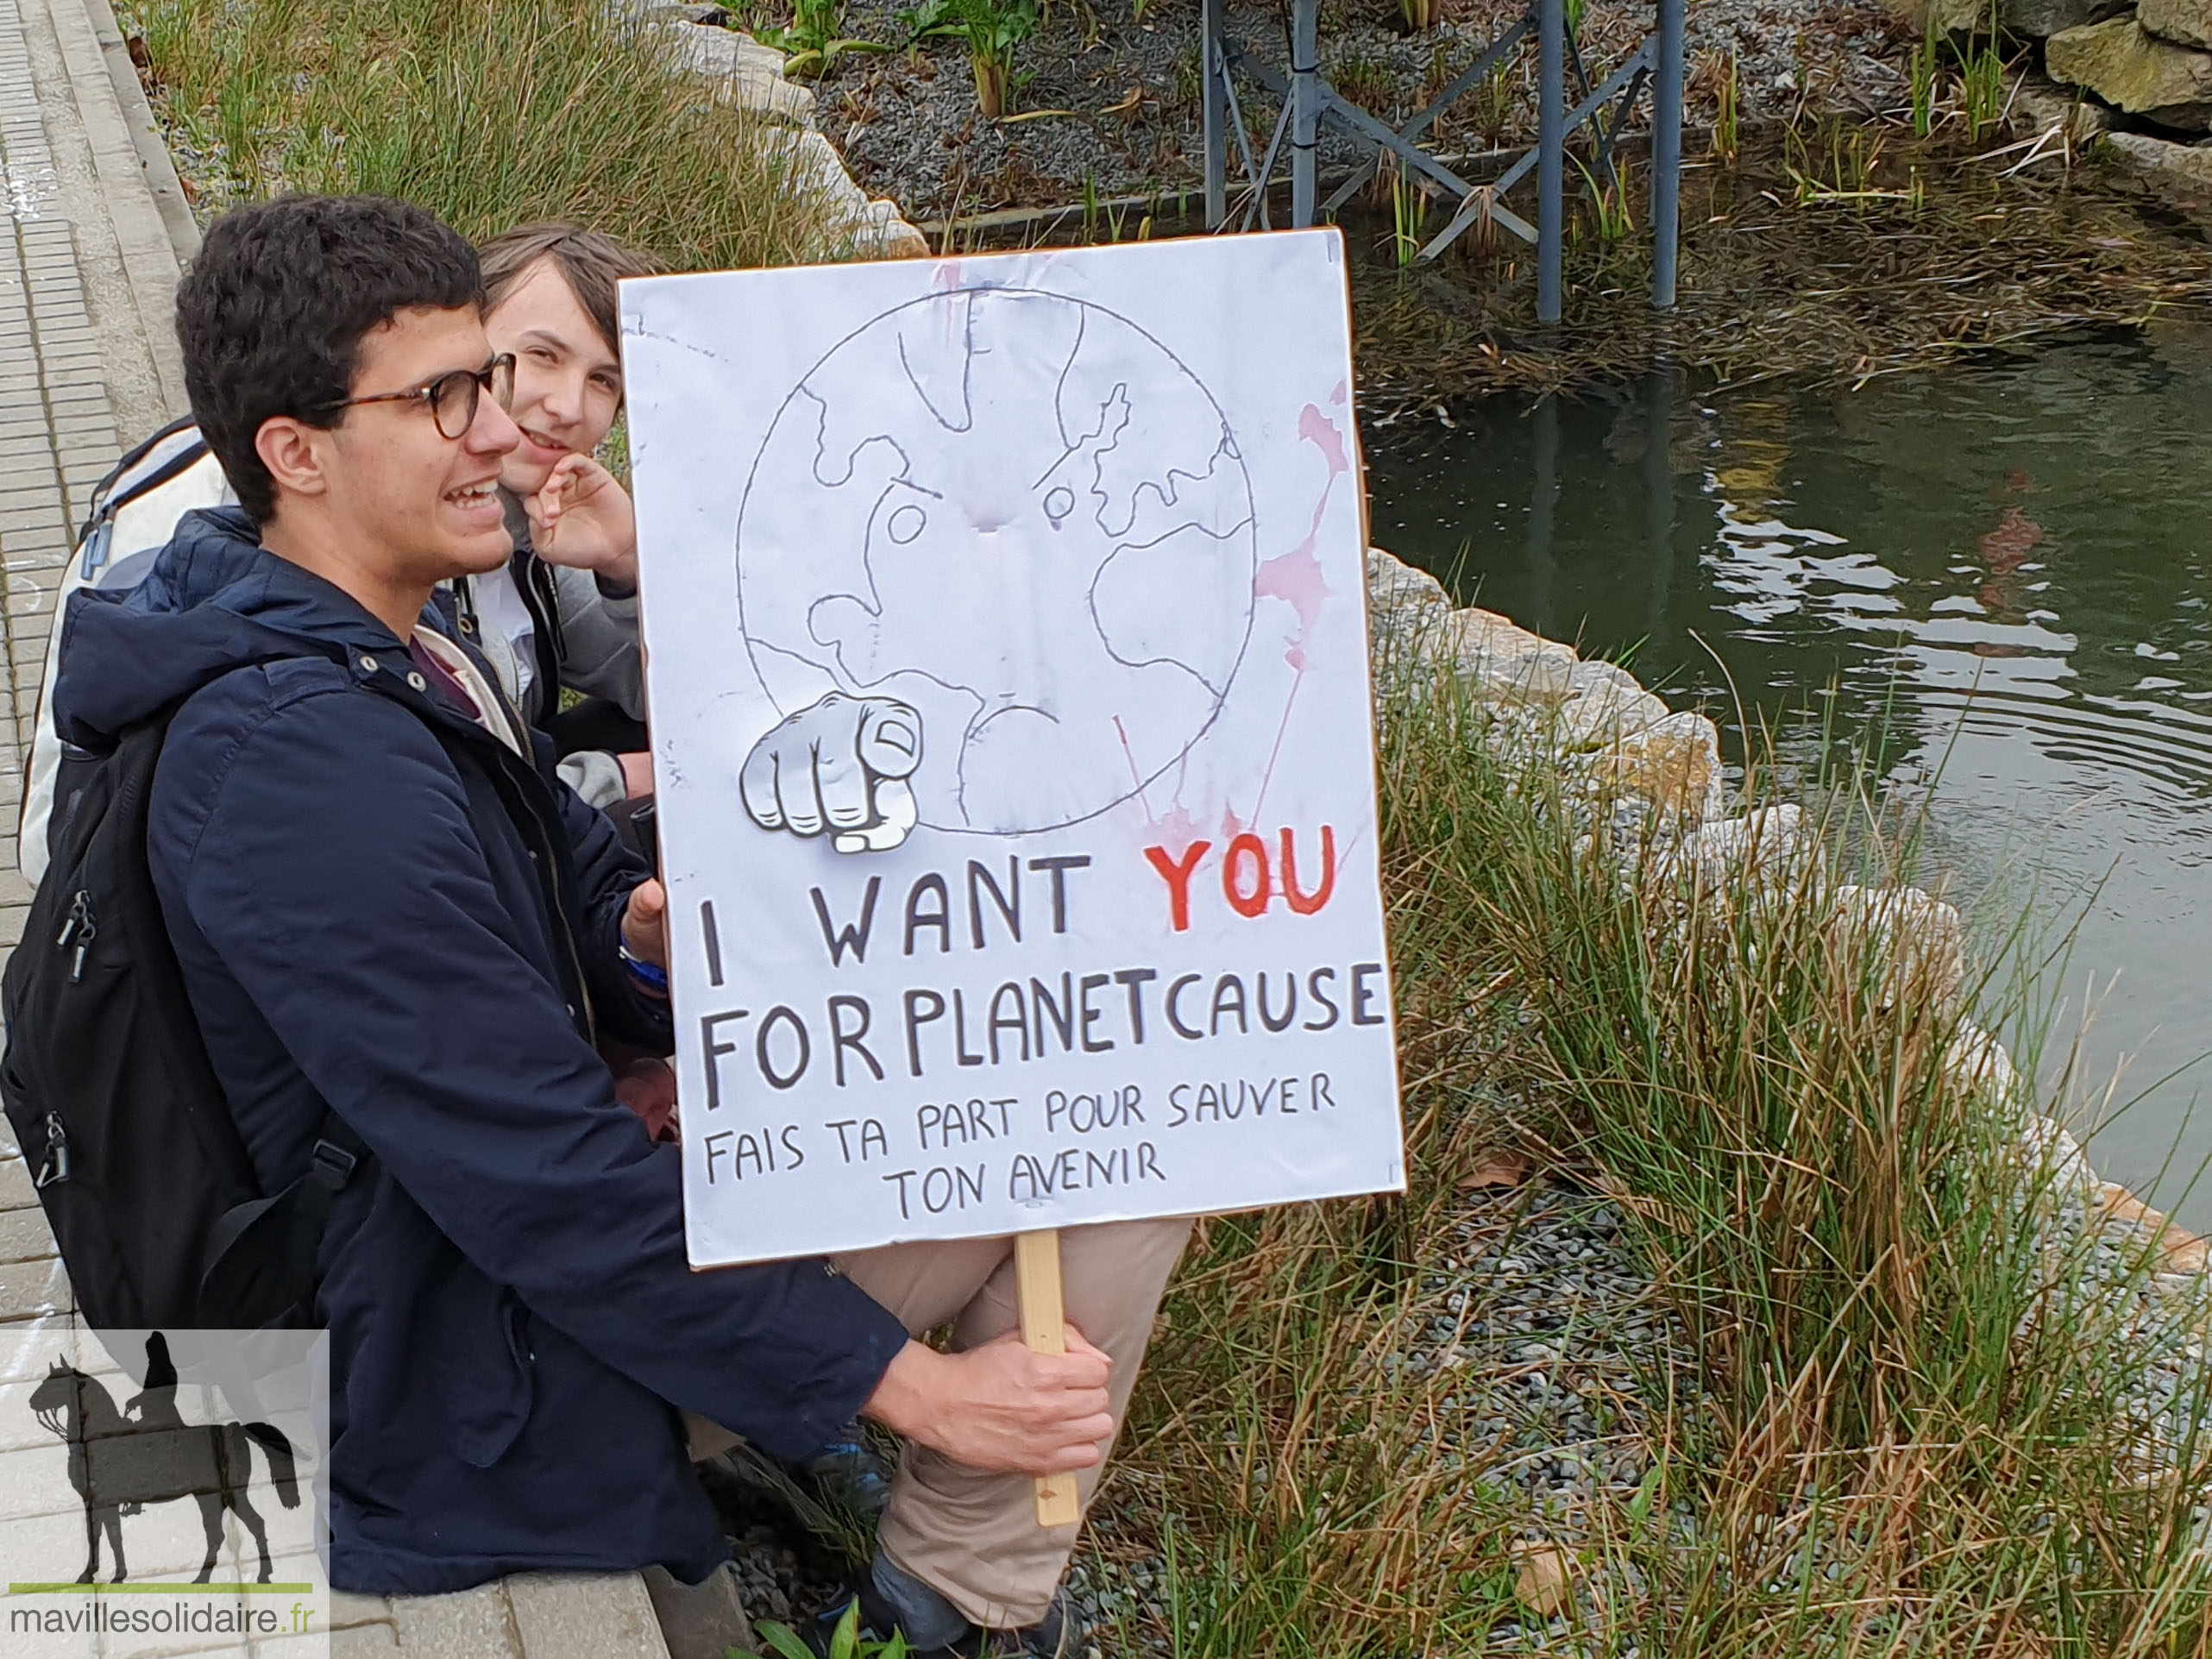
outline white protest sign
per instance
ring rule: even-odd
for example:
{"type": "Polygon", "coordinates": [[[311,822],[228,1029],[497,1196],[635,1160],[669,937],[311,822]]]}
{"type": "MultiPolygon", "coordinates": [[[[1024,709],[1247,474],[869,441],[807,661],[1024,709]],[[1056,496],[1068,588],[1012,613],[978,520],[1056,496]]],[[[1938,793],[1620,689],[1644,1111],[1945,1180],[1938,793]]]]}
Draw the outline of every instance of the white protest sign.
{"type": "Polygon", "coordinates": [[[1399,1189],[1404,1180],[1379,878],[1361,500],[1342,245],[1329,230],[1012,255],[625,281],[621,299],[663,871],[669,888],[689,1252],[698,1266],[1399,1189]]]}

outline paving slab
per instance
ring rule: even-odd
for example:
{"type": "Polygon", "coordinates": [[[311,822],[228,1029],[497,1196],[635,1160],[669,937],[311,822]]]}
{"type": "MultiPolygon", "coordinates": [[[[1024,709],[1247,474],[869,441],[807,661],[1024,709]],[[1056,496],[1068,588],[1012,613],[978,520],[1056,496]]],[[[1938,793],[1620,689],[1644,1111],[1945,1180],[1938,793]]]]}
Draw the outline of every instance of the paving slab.
{"type": "MultiPolygon", "coordinates": [[[[0,725],[0,965],[23,935],[31,889],[15,867],[14,820],[58,579],[79,520],[121,449],[186,406],[170,312],[178,272],[198,238],[107,0],[0,0],[0,170],[10,183],[12,217],[0,222],[0,636],[9,671],[0,680],[7,720],[0,725]]],[[[644,1582],[635,1574],[528,1575],[451,1597],[336,1596],[329,1659],[668,1659],[644,1582]]],[[[70,1291],[23,1159],[0,1134],[0,1323],[72,1317],[70,1291]]],[[[305,1655],[301,1642],[280,1638],[252,1644],[253,1656],[305,1655]]]]}

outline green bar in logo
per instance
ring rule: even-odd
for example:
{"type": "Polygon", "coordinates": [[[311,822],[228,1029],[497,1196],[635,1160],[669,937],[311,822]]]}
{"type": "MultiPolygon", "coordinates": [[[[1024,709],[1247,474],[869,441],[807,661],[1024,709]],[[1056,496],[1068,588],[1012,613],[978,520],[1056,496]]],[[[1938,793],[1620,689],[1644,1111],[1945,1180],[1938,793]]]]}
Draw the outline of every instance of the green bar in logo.
{"type": "Polygon", "coordinates": [[[305,1583],[204,1583],[200,1582],[47,1583],[9,1583],[9,1595],[62,1593],[94,1594],[269,1594],[306,1595],[315,1593],[317,1587],[305,1583]]]}

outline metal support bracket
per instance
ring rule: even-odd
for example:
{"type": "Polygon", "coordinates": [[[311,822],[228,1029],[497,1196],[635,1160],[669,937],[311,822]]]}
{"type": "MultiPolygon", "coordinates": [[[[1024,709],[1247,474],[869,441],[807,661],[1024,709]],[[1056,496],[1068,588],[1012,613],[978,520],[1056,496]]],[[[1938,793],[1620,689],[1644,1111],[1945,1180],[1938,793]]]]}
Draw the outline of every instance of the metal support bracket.
{"type": "Polygon", "coordinates": [[[1414,116],[1394,128],[1339,95],[1320,72],[1317,0],[1291,0],[1287,74],[1257,58],[1225,34],[1226,0],[1201,0],[1207,225],[1224,229],[1234,217],[1245,229],[1269,226],[1268,190],[1286,141],[1290,152],[1292,224],[1304,226],[1341,209],[1392,158],[1425,193],[1445,197],[1456,206],[1445,228],[1417,250],[1416,261],[1430,261],[1479,222],[1487,220],[1537,248],[1538,320],[1555,323],[1562,310],[1566,144],[1569,135],[1591,123],[1597,172],[1612,189],[1620,186],[1613,156],[1631,110],[1649,87],[1653,118],[1651,203],[1655,250],[1651,301],[1656,310],[1672,307],[1676,290],[1685,0],[1656,0],[1659,28],[1593,89],[1565,16],[1565,0],[1530,0],[1527,11],[1414,116]],[[1537,41],[1539,65],[1539,141],[1492,180],[1479,184],[1459,175],[1417,142],[1459,98],[1499,70],[1532,34],[1537,41]],[[1325,123],[1373,146],[1372,154],[1323,201],[1317,200],[1317,141],[1325,123]],[[1265,154],[1256,160],[1235,85],[1240,73],[1281,100],[1281,110],[1265,154]],[[1505,206],[1501,198],[1532,171],[1537,174],[1536,224],[1505,206]],[[1243,180],[1239,201],[1229,200],[1229,132],[1234,132],[1243,180]],[[1585,95],[1571,110],[1565,106],[1569,72],[1585,95]]]}

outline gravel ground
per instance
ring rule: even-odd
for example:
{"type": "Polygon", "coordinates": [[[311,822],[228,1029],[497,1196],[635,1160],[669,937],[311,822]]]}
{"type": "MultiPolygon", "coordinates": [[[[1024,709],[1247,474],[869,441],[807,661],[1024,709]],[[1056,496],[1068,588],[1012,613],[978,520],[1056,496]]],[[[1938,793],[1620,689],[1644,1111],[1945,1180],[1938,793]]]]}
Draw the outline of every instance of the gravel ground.
{"type": "MultiPolygon", "coordinates": [[[[993,122],[980,116],[963,46],[940,38],[892,56],[844,55],[819,85],[820,122],[865,189],[898,200],[914,218],[1080,202],[1087,187],[1100,197],[1169,195],[1201,185],[1197,0],[1156,0],[1133,17],[1118,0],[1052,0],[1047,19],[1016,56],[1022,76],[1013,117],[993,122]]],[[[1756,121],[1798,108],[1871,110],[1904,103],[1907,39],[1870,0],[1694,0],[1688,15],[1691,120],[1708,122],[1733,53],[1744,116],[1756,121]]],[[[1383,0],[1323,0],[1322,38],[1324,71],[1344,96],[1394,121],[1417,110],[1518,15],[1512,0],[1450,0],[1443,22],[1425,35],[1406,35],[1383,0]]],[[[1500,85],[1466,95],[1442,122],[1437,148],[1462,153],[1533,140],[1532,47],[1500,85]]],[[[1631,51],[1651,15],[1641,7],[1595,7],[1586,19],[1581,41],[1593,75],[1631,51]]],[[[1278,68],[1285,62],[1285,9],[1278,4],[1230,4],[1229,35],[1278,68]]],[[[852,37],[901,45],[912,36],[912,8],[898,0],[846,0],[842,27],[852,37]]],[[[1325,126],[1321,156],[1325,177],[1366,160],[1367,149],[1325,126]]],[[[1257,153],[1264,148],[1277,107],[1254,86],[1239,84],[1257,153]]],[[[739,22],[773,23],[782,0],[728,0],[739,22]]]]}
{"type": "MultiPolygon", "coordinates": [[[[1564,1543],[1575,1536],[1575,1518],[1599,1490],[1625,1502],[1644,1476],[1655,1423],[1646,1403],[1664,1390],[1669,1373],[1679,1400],[1694,1400],[1699,1391],[1694,1357],[1627,1246],[1618,1210],[1603,1198],[1542,1181],[1516,1191],[1470,1195],[1447,1253],[1421,1276],[1409,1343],[1386,1363],[1417,1378],[1465,1373],[1465,1385],[1443,1397],[1433,1442],[1408,1450],[1512,1492],[1532,1519],[1564,1543]]],[[[708,1484],[733,1540],[742,1591],[752,1615],[798,1624],[846,1593],[837,1549],[810,1534],[776,1491],[716,1469],[708,1484]]],[[[1144,1652],[1166,1651],[1166,1564],[1157,1557],[1122,1560],[1109,1533],[1090,1541],[1070,1570],[1069,1590],[1076,1610],[1095,1631],[1135,1628],[1144,1652]]],[[[1110,1638],[1094,1640],[1089,1659],[1129,1659],[1110,1638]]],[[[1511,1643],[1524,1637],[1517,1625],[1499,1633],[1511,1643]]]]}

